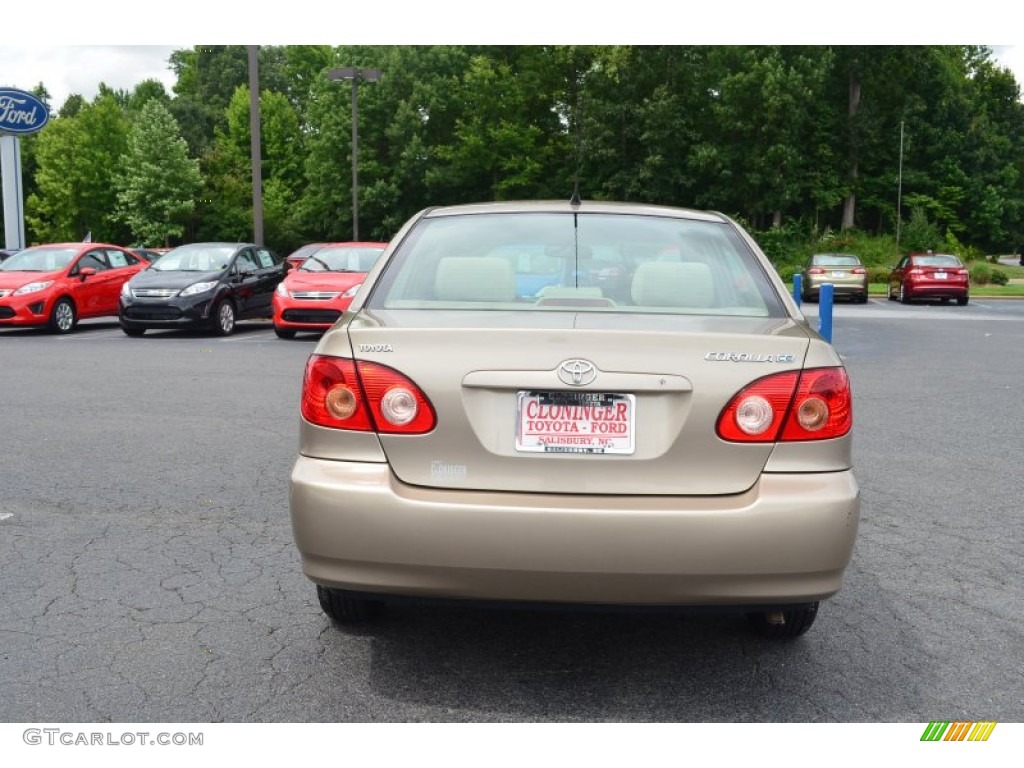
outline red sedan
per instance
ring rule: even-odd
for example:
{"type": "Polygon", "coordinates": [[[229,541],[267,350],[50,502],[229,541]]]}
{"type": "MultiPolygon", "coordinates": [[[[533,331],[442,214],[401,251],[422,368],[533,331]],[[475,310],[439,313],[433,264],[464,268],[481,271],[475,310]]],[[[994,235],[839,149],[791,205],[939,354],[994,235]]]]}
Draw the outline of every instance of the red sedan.
{"type": "Polygon", "coordinates": [[[293,271],[278,285],[273,298],[273,321],[275,332],[280,338],[293,338],[298,331],[322,332],[330,328],[348,306],[360,287],[366,275],[386,248],[388,243],[370,242],[326,243],[304,260],[301,267],[293,271]]]}
{"type": "Polygon", "coordinates": [[[890,272],[888,291],[888,300],[909,303],[914,299],[935,298],[946,302],[954,297],[958,305],[963,306],[968,304],[969,296],[969,275],[967,269],[957,256],[947,254],[927,253],[910,253],[903,257],[897,266],[890,272]]]}
{"type": "Polygon", "coordinates": [[[67,333],[73,330],[79,319],[104,316],[117,316],[119,295],[123,284],[146,266],[146,262],[128,249],[100,243],[60,243],[36,246],[18,252],[0,264],[0,327],[45,327],[56,333],[67,333]]]}

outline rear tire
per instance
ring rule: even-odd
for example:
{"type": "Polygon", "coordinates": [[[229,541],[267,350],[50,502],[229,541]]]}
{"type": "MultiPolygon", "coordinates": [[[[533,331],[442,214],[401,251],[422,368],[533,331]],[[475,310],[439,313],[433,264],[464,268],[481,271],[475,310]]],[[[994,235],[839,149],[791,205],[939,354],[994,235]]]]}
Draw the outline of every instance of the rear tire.
{"type": "Polygon", "coordinates": [[[911,299],[909,293],[905,289],[904,285],[901,282],[899,289],[899,299],[900,303],[907,304],[911,304],[911,299]]]}
{"type": "Polygon", "coordinates": [[[819,608],[819,602],[814,602],[789,610],[782,611],[783,624],[769,623],[767,613],[754,613],[748,614],[748,618],[758,634],[771,639],[785,639],[797,637],[807,632],[814,622],[819,608]]]}
{"type": "Polygon", "coordinates": [[[50,315],[48,323],[48,328],[52,333],[63,334],[70,333],[74,328],[77,323],[77,316],[73,302],[68,298],[64,297],[57,300],[53,306],[50,315]]]}
{"type": "Polygon", "coordinates": [[[970,298],[966,295],[962,297],[958,297],[956,301],[958,306],[966,306],[970,298]]]}
{"type": "Polygon", "coordinates": [[[344,625],[365,623],[379,613],[380,606],[379,602],[350,596],[340,591],[317,585],[317,595],[322,610],[336,623],[344,625]]]}

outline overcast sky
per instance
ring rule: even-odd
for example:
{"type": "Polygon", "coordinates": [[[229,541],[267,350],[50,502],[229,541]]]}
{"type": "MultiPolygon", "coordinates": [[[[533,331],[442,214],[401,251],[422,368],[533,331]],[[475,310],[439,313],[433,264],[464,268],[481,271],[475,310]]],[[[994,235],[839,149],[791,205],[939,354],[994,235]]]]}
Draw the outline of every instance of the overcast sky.
{"type": "Polygon", "coordinates": [[[162,81],[169,92],[175,80],[167,64],[171,51],[202,43],[243,44],[257,41],[267,44],[529,43],[670,44],[698,43],[905,44],[989,44],[1000,63],[1014,72],[1018,82],[1024,86],[1024,28],[1009,22],[1003,0],[971,0],[970,15],[938,21],[915,4],[901,4],[886,0],[858,0],[848,18],[817,0],[775,0],[769,6],[758,0],[730,0],[726,17],[719,4],[703,3],[674,10],[670,23],[650,23],[670,7],[661,0],[589,0],[587,4],[553,2],[549,0],[516,0],[515,11],[495,20],[505,6],[492,6],[485,19],[478,0],[433,0],[429,3],[394,0],[327,6],[315,0],[287,0],[287,13],[227,12],[208,0],[184,0],[149,7],[145,15],[126,15],[124,3],[111,1],[24,0],[6,4],[1,14],[5,40],[17,41],[17,45],[0,44],[0,86],[30,90],[42,81],[50,93],[55,110],[74,92],[91,101],[102,82],[115,89],[130,90],[148,78],[162,81]]]}

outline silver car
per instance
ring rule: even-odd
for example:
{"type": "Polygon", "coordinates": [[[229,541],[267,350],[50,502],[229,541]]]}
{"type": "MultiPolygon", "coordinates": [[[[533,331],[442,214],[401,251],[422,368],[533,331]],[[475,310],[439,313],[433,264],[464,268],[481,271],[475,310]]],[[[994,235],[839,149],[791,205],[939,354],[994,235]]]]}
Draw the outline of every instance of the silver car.
{"type": "Polygon", "coordinates": [[[403,598],[649,608],[725,606],[747,614],[761,631],[773,636],[799,636],[811,626],[821,601],[838,592],[852,552],[859,519],[859,490],[851,468],[852,395],[847,374],[836,352],[809,325],[752,237],[723,215],[671,208],[610,203],[528,202],[433,208],[415,215],[393,239],[348,310],[321,340],[306,364],[301,397],[300,450],[290,478],[290,513],[304,573],[315,583],[323,610],[338,623],[367,620],[381,603],[403,598]],[[628,272],[628,291],[608,281],[595,261],[628,272]]]}

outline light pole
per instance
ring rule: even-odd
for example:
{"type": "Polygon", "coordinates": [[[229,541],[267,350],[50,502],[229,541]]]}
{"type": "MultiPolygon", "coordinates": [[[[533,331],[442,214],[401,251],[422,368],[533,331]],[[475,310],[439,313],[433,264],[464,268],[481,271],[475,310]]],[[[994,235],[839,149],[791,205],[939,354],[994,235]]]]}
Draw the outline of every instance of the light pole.
{"type": "Polygon", "coordinates": [[[250,130],[251,140],[250,144],[252,175],[252,188],[254,235],[254,244],[264,246],[263,206],[262,199],[261,133],[261,121],[259,91],[258,64],[258,46],[247,46],[248,58],[250,100],[250,130]]]}
{"type": "Polygon", "coordinates": [[[382,78],[382,72],[377,69],[345,67],[328,70],[328,80],[351,80],[352,84],[351,104],[352,108],[352,193],[353,225],[353,241],[359,241],[358,222],[359,216],[358,195],[358,81],[377,82],[382,78]]]}
{"type": "Polygon", "coordinates": [[[904,144],[904,121],[901,121],[900,128],[899,160],[898,181],[897,219],[896,234],[896,245],[898,249],[900,239],[901,227],[901,210],[902,188],[902,176],[904,144]]]}

